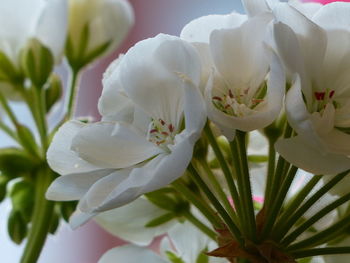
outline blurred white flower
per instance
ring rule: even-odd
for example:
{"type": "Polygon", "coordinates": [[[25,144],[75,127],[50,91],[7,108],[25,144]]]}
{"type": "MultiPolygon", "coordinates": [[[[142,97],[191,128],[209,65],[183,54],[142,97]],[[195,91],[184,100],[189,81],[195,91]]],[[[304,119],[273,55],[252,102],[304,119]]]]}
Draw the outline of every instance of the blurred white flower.
{"type": "Polygon", "coordinates": [[[0,31],[0,91],[8,97],[13,98],[17,97],[15,87],[16,83],[21,81],[23,75],[20,70],[20,60],[21,50],[25,48],[28,42],[32,39],[36,39],[51,51],[56,63],[59,62],[63,52],[67,31],[67,23],[68,9],[66,0],[52,0],[48,1],[42,0],[35,0],[31,1],[21,0],[1,0],[0,17],[0,22],[1,26],[0,31]]]}
{"type": "MultiPolygon", "coordinates": [[[[184,173],[192,157],[194,145],[200,135],[206,119],[204,102],[198,88],[200,80],[200,64],[198,54],[192,46],[176,37],[165,35],[158,35],[157,37],[141,41],[128,51],[117,67],[121,74],[106,74],[112,78],[104,80],[106,92],[101,97],[114,93],[110,89],[115,87],[114,96],[120,96],[120,86],[124,93],[133,104],[128,115],[132,115],[132,120],[112,120],[110,115],[108,120],[92,124],[85,124],[75,121],[68,122],[58,131],[49,149],[47,157],[51,168],[63,176],[56,179],[48,189],[47,198],[54,200],[73,200],[80,199],[78,208],[82,213],[82,217],[88,217],[94,214],[124,205],[134,200],[142,194],[156,190],[174,181],[184,173]],[[108,86],[113,83],[119,83],[115,86],[108,86]]],[[[101,113],[119,112],[120,105],[101,102],[100,107],[101,113]]],[[[83,222],[77,219],[78,224],[83,222]]]]}
{"type": "Polygon", "coordinates": [[[349,113],[350,94],[349,83],[350,43],[350,35],[349,31],[341,29],[350,19],[343,16],[335,17],[335,14],[342,13],[340,9],[345,7],[350,8],[350,4],[342,5],[330,5],[331,7],[322,7],[314,14],[312,20],[309,19],[294,8],[287,4],[279,4],[274,10],[276,18],[279,22],[274,25],[274,34],[279,53],[290,71],[297,74],[286,97],[286,111],[289,123],[298,135],[291,138],[278,141],[276,145],[277,151],[289,162],[309,172],[317,174],[335,174],[350,168],[350,159],[346,156],[350,156],[349,113]],[[331,23],[338,18],[340,29],[328,29],[319,25],[331,23]]]}
{"type": "Polygon", "coordinates": [[[124,39],[134,22],[134,15],[132,7],[127,0],[69,0],[69,30],[66,50],[66,54],[70,63],[74,67],[80,67],[84,66],[100,56],[105,55],[113,51],[124,39]]]}

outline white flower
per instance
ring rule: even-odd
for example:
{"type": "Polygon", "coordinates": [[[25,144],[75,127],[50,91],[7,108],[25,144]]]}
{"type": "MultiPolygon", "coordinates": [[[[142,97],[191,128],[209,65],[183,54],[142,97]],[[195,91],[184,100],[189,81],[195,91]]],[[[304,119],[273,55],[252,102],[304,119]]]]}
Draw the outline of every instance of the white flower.
{"type": "Polygon", "coordinates": [[[210,47],[216,71],[212,81],[214,85],[207,85],[205,96],[209,118],[216,123],[228,138],[231,139],[236,129],[244,131],[251,131],[257,129],[263,128],[272,123],[279,114],[281,110],[285,84],[285,76],[283,68],[274,52],[265,46],[264,41],[267,25],[270,21],[270,16],[268,15],[258,16],[250,19],[237,28],[216,30],[212,32],[210,40],[210,47]]]}
{"type": "Polygon", "coordinates": [[[2,0],[0,6],[0,54],[2,58],[0,66],[0,91],[10,97],[16,96],[15,86],[13,82],[18,81],[22,76],[19,68],[20,60],[20,52],[26,45],[29,40],[33,38],[38,40],[49,49],[54,57],[56,62],[60,61],[65,42],[67,30],[67,2],[64,0],[52,0],[48,1],[42,0],[34,0],[30,1],[22,0],[2,0]],[[6,72],[12,71],[9,76],[3,76],[1,68],[6,67],[6,72]],[[4,58],[11,64],[4,64],[4,58]]]}
{"type": "MultiPolygon", "coordinates": [[[[133,119],[129,121],[113,121],[110,114],[109,120],[87,125],[74,121],[68,122],[57,133],[48,151],[48,161],[53,170],[63,175],[55,180],[48,190],[47,197],[54,200],[71,200],[80,199],[78,209],[89,215],[121,206],[130,202],[143,194],[160,188],[172,182],[183,174],[192,158],[193,148],[195,143],[199,137],[206,119],[203,100],[198,88],[200,80],[200,64],[198,54],[192,46],[178,38],[166,35],[160,35],[156,37],[142,41],[129,50],[117,67],[121,74],[106,74],[112,78],[117,77],[116,81],[104,80],[106,92],[102,95],[119,96],[121,87],[134,106],[130,108],[133,119]],[[117,83],[114,87],[108,84],[117,83]],[[112,90],[115,86],[114,95],[112,90]]],[[[100,109],[106,106],[112,108],[100,110],[109,113],[113,112],[113,107],[118,111],[121,107],[108,103],[100,103],[100,109]]]]}
{"type": "Polygon", "coordinates": [[[69,0],[69,32],[67,46],[67,56],[72,66],[83,66],[95,59],[96,57],[107,54],[113,51],[124,39],[134,22],[134,15],[132,7],[127,0],[69,0]]]}
{"type": "MultiPolygon", "coordinates": [[[[350,126],[349,112],[350,94],[349,84],[350,38],[349,31],[341,29],[325,29],[316,24],[327,24],[327,21],[334,22],[334,5],[322,7],[313,17],[312,21],[292,7],[286,4],[280,4],[274,11],[277,19],[281,22],[275,24],[274,33],[279,52],[289,70],[297,75],[286,97],[286,111],[289,122],[298,135],[292,138],[278,141],[276,145],[277,151],[288,161],[309,172],[317,174],[335,174],[350,168],[350,159],[346,156],[350,156],[350,136],[347,131],[350,126]]],[[[342,17],[339,22],[340,27],[345,24],[346,19],[342,17]]]]}
{"type": "MultiPolygon", "coordinates": [[[[128,245],[114,248],[106,252],[99,261],[99,263],[125,262],[132,263],[140,262],[141,257],[143,263],[171,263],[171,262],[167,254],[171,254],[180,260],[185,263],[192,263],[197,261],[199,255],[204,251],[212,249],[216,243],[212,241],[188,222],[183,223],[179,223],[169,230],[167,236],[162,239],[160,250],[160,255],[159,255],[144,247],[140,247],[133,245],[128,245]]],[[[219,258],[209,257],[208,260],[209,263],[220,263],[227,262],[227,260],[219,258]]]]}

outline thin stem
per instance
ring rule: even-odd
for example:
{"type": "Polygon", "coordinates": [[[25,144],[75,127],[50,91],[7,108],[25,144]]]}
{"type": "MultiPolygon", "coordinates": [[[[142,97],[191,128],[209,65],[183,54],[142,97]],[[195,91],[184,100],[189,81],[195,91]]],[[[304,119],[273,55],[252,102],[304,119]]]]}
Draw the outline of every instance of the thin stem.
{"type": "Polygon", "coordinates": [[[350,247],[327,247],[325,248],[321,248],[309,249],[294,251],[293,253],[293,257],[297,259],[297,258],[314,257],[312,256],[325,255],[344,254],[349,254],[350,252],[350,247]]]}
{"type": "Polygon", "coordinates": [[[289,218],[279,229],[279,231],[276,231],[277,235],[276,234],[277,240],[280,240],[290,229],[294,223],[298,221],[300,217],[302,217],[305,212],[314,204],[325,194],[335,185],[345,177],[349,172],[350,171],[346,171],[337,175],[331,180],[321,188],[313,195],[298,209],[292,214],[289,218]]]}
{"type": "Polygon", "coordinates": [[[174,182],[173,181],[172,185],[176,191],[180,193],[190,202],[202,213],[215,228],[220,228],[223,226],[222,225],[219,219],[215,214],[215,211],[208,205],[190,190],[185,184],[178,180],[174,182]]]}
{"type": "Polygon", "coordinates": [[[47,136],[47,129],[46,114],[45,107],[46,109],[46,104],[44,90],[41,88],[35,88],[34,86],[34,95],[35,93],[37,103],[36,104],[36,110],[37,114],[35,114],[35,121],[37,125],[40,136],[41,144],[44,158],[46,156],[46,152],[48,148],[48,144],[49,144],[47,136]]]}
{"type": "Polygon", "coordinates": [[[242,205],[245,209],[244,210],[247,221],[247,233],[250,240],[255,241],[257,240],[256,226],[254,208],[251,189],[250,178],[248,163],[246,152],[246,133],[241,131],[237,131],[235,140],[231,144],[231,150],[233,159],[236,160],[235,163],[237,175],[237,179],[239,191],[242,201],[242,205]]]}
{"type": "Polygon", "coordinates": [[[183,214],[185,218],[201,231],[213,240],[215,241],[217,236],[217,234],[212,230],[204,224],[197,218],[191,213],[190,212],[186,212],[183,214]]]}
{"type": "Polygon", "coordinates": [[[4,131],[7,135],[16,141],[20,143],[20,141],[19,141],[17,136],[15,132],[11,130],[11,128],[9,127],[4,123],[0,121],[0,129],[4,131]]]}
{"type": "Polygon", "coordinates": [[[201,160],[200,163],[200,164],[206,173],[207,176],[216,193],[217,193],[225,208],[232,218],[236,221],[237,221],[237,216],[234,210],[232,205],[230,203],[225,192],[223,190],[215,175],[214,174],[208,164],[205,160],[201,160]]]}
{"type": "Polygon", "coordinates": [[[276,152],[274,146],[276,140],[269,139],[269,157],[268,161],[267,178],[265,193],[265,198],[264,203],[268,204],[271,199],[272,193],[272,189],[274,177],[274,173],[276,164],[276,152]]]}
{"type": "Polygon", "coordinates": [[[212,193],[210,189],[202,179],[192,164],[190,164],[188,168],[188,170],[192,176],[191,177],[201,190],[203,191],[224,221],[228,228],[231,233],[239,243],[243,246],[244,242],[243,240],[239,229],[233,221],[232,219],[216,198],[214,194],[212,193]]]}
{"type": "Polygon", "coordinates": [[[311,217],[282,240],[282,244],[287,245],[288,245],[315,223],[321,219],[330,212],[332,211],[341,205],[345,203],[350,200],[350,193],[349,193],[344,196],[336,200],[330,204],[325,207],[321,210],[311,217]]]}
{"type": "Polygon", "coordinates": [[[32,223],[28,238],[24,252],[21,259],[21,263],[30,263],[37,262],[46,239],[47,234],[49,231],[51,221],[51,217],[53,213],[54,203],[45,199],[45,193],[53,178],[53,174],[46,165],[37,172],[35,179],[35,205],[33,213],[32,223]]]}
{"type": "Polygon", "coordinates": [[[67,102],[66,111],[65,120],[71,119],[74,116],[75,110],[76,97],[79,78],[79,74],[80,70],[76,70],[72,69],[70,83],[69,94],[67,102]]]}
{"type": "Polygon", "coordinates": [[[298,168],[294,166],[293,165],[287,176],[283,182],[281,188],[276,197],[274,201],[274,202],[271,203],[272,205],[271,209],[268,209],[267,215],[266,218],[266,225],[265,223],[262,231],[261,238],[263,241],[271,231],[274,224],[282,207],[284,201],[290,187],[293,181],[298,170],[298,168]]]}
{"type": "Polygon", "coordinates": [[[0,103],[7,114],[11,121],[15,127],[18,125],[18,122],[16,117],[11,108],[7,102],[7,101],[3,94],[0,91],[0,103]]]}
{"type": "Polygon", "coordinates": [[[216,156],[216,157],[220,164],[222,170],[229,189],[232,198],[234,202],[235,208],[237,212],[238,216],[242,215],[242,208],[241,208],[239,200],[240,200],[236,186],[234,181],[233,176],[228,165],[220,148],[211,130],[208,122],[204,128],[205,134],[216,156]]]}
{"type": "Polygon", "coordinates": [[[300,249],[317,246],[325,243],[328,242],[337,237],[347,229],[350,225],[350,215],[348,215],[340,220],[336,223],[324,230],[306,239],[292,245],[287,248],[288,251],[292,252],[300,249]]]}

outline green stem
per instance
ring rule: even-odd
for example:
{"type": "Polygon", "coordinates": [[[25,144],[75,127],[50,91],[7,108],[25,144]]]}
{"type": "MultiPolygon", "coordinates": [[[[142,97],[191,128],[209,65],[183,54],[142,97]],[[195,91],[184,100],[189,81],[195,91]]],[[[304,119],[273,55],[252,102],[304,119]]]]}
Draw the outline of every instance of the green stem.
{"type": "Polygon", "coordinates": [[[75,110],[76,96],[78,89],[77,90],[78,84],[77,86],[79,79],[79,74],[80,70],[76,70],[72,69],[71,76],[69,92],[69,96],[68,96],[66,112],[65,120],[72,119],[70,118],[74,117],[75,110]]]}
{"type": "Polygon", "coordinates": [[[4,123],[0,121],[0,129],[4,131],[6,134],[17,142],[20,143],[20,141],[19,141],[17,136],[15,132],[11,130],[11,128],[9,127],[4,123]]]}
{"type": "Polygon", "coordinates": [[[215,214],[215,211],[208,205],[196,195],[183,183],[179,180],[173,182],[172,185],[176,191],[180,193],[190,202],[202,213],[215,228],[220,228],[223,226],[222,225],[219,219],[215,214]]]}
{"type": "Polygon", "coordinates": [[[219,146],[214,135],[213,134],[209,125],[208,121],[204,129],[205,133],[206,136],[214,152],[223,172],[226,181],[232,198],[234,202],[235,208],[237,212],[238,216],[242,215],[242,209],[240,205],[240,200],[236,186],[231,172],[229,167],[219,146]]]}
{"type": "Polygon", "coordinates": [[[350,247],[327,247],[325,248],[321,248],[309,249],[294,251],[293,253],[293,257],[297,259],[298,258],[312,257],[314,256],[325,255],[344,254],[349,254],[350,252],[350,247]]]}
{"type": "Polygon", "coordinates": [[[235,140],[230,143],[232,155],[234,161],[234,165],[236,169],[238,187],[242,202],[241,205],[245,208],[243,211],[247,220],[247,225],[246,232],[250,240],[255,241],[257,240],[257,234],[255,218],[254,207],[252,196],[248,163],[246,152],[246,133],[241,131],[237,131],[235,140]]]}
{"type": "Polygon", "coordinates": [[[349,193],[344,196],[336,200],[330,204],[325,207],[321,210],[311,217],[282,240],[282,244],[287,246],[291,243],[299,236],[315,223],[321,219],[330,212],[332,211],[341,205],[345,203],[350,200],[350,193],[349,193]]]}
{"type": "Polygon", "coordinates": [[[200,163],[206,173],[207,176],[216,193],[217,193],[225,208],[233,219],[236,221],[237,221],[237,216],[234,210],[232,205],[230,203],[225,192],[223,190],[215,175],[214,174],[206,161],[202,160],[201,159],[200,163]]]}
{"type": "Polygon", "coordinates": [[[272,189],[274,177],[274,173],[276,164],[276,152],[274,146],[276,140],[269,139],[269,157],[268,162],[267,177],[265,193],[265,198],[264,203],[267,204],[268,204],[272,197],[272,189]]]}
{"type": "Polygon", "coordinates": [[[7,101],[3,94],[0,91],[0,103],[7,114],[11,121],[15,127],[18,125],[18,122],[16,117],[11,108],[7,102],[7,101]]]}
{"type": "Polygon", "coordinates": [[[190,212],[186,212],[183,214],[185,218],[201,231],[213,240],[215,241],[217,236],[217,234],[212,230],[204,224],[191,213],[190,212]]]}
{"type": "Polygon", "coordinates": [[[188,170],[192,176],[191,177],[198,186],[206,195],[209,200],[222,218],[231,233],[239,243],[243,246],[244,244],[244,240],[243,240],[239,229],[233,221],[232,219],[216,198],[209,188],[200,176],[192,164],[190,164],[188,168],[188,170]]]}
{"type": "Polygon", "coordinates": [[[21,259],[21,263],[30,263],[37,262],[41,251],[44,245],[51,221],[51,217],[53,213],[54,203],[45,199],[45,194],[48,187],[52,181],[53,177],[52,173],[49,168],[45,166],[38,171],[35,178],[35,205],[33,213],[32,223],[25,249],[21,259]]]}
{"type": "Polygon", "coordinates": [[[287,250],[291,252],[305,248],[307,248],[317,246],[325,243],[328,242],[337,237],[349,228],[350,224],[350,215],[348,215],[340,220],[336,223],[324,230],[306,239],[292,245],[287,248],[287,250]]]}
{"type": "Polygon", "coordinates": [[[346,171],[337,175],[314,194],[298,209],[294,212],[284,224],[282,222],[282,225],[276,233],[276,237],[278,241],[279,240],[290,230],[294,223],[296,223],[313,204],[314,204],[324,195],[335,185],[345,177],[349,172],[350,171],[346,171]]]}
{"type": "Polygon", "coordinates": [[[37,125],[40,136],[41,144],[44,158],[45,158],[47,149],[49,144],[47,136],[47,127],[46,116],[46,112],[45,107],[46,109],[46,104],[44,90],[43,88],[38,88],[34,87],[34,93],[36,97],[36,108],[35,121],[37,125]]]}
{"type": "Polygon", "coordinates": [[[280,190],[277,195],[275,199],[271,204],[271,208],[267,210],[266,221],[263,228],[261,236],[261,239],[264,240],[270,233],[275,222],[278,217],[284,201],[290,187],[293,181],[298,170],[298,168],[294,166],[293,165],[287,176],[283,182],[280,190]]]}

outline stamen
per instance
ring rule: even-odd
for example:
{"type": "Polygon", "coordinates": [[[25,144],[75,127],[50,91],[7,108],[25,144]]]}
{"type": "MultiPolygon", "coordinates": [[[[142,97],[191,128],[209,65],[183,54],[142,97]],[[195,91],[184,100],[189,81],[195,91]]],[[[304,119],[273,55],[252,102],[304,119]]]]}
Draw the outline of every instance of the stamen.
{"type": "Polygon", "coordinates": [[[332,98],[334,96],[335,92],[333,89],[331,92],[330,90],[329,97],[330,98],[332,98]]]}
{"type": "Polygon", "coordinates": [[[321,101],[319,100],[324,100],[325,98],[325,94],[327,93],[323,92],[316,92],[314,93],[316,100],[321,101]]]}

